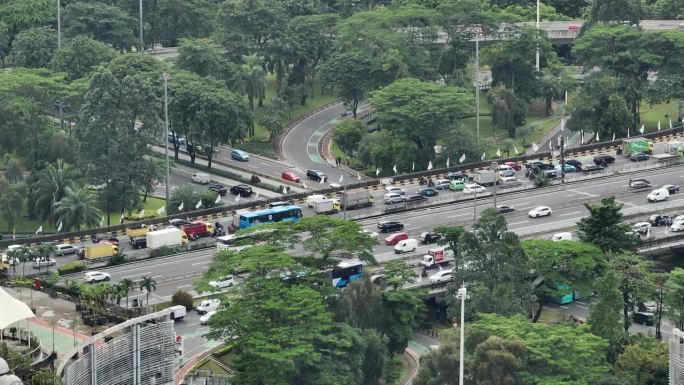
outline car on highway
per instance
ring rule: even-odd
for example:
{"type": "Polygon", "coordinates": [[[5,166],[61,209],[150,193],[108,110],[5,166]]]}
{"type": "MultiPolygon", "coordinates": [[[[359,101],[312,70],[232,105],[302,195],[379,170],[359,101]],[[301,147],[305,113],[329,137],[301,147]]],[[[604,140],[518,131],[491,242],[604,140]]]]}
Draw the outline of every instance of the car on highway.
{"type": "Polygon", "coordinates": [[[435,181],[434,186],[436,189],[445,190],[443,189],[448,189],[451,183],[451,180],[449,179],[439,179],[435,181]]]}
{"type": "Polygon", "coordinates": [[[328,198],[328,197],[324,195],[320,194],[313,194],[306,197],[306,203],[308,207],[313,207],[315,203],[329,199],[328,198]]]}
{"type": "Polygon", "coordinates": [[[186,144],[187,139],[186,136],[180,135],[174,135],[174,133],[169,133],[168,136],[168,142],[180,145],[186,144]]]}
{"type": "Polygon", "coordinates": [[[435,189],[431,187],[423,187],[418,189],[418,194],[422,195],[426,197],[431,197],[436,196],[438,195],[438,191],[435,189]]]}
{"type": "Polygon", "coordinates": [[[211,280],[208,284],[213,287],[217,288],[222,289],[222,288],[231,287],[235,284],[233,275],[229,275],[227,276],[221,277],[215,280],[211,280]]]}
{"type": "Polygon", "coordinates": [[[505,162],[504,165],[508,166],[511,168],[516,171],[520,171],[522,167],[521,166],[521,165],[516,162],[508,161],[509,162],[505,162]]]}
{"type": "Polygon", "coordinates": [[[629,156],[630,161],[636,162],[643,161],[647,161],[650,157],[648,154],[642,153],[634,153],[629,156]]]}
{"type": "Polygon", "coordinates": [[[107,242],[117,246],[119,245],[119,239],[115,237],[107,235],[96,235],[92,238],[91,239],[93,243],[107,242]]]}
{"type": "Polygon", "coordinates": [[[579,31],[581,27],[579,26],[581,25],[577,24],[571,23],[573,24],[568,24],[568,30],[571,31],[579,31]]]}
{"type": "Polygon", "coordinates": [[[176,227],[192,224],[191,223],[189,220],[181,218],[175,218],[177,219],[172,219],[168,221],[169,224],[176,227]]]}
{"type": "Polygon", "coordinates": [[[499,184],[503,187],[511,187],[523,185],[521,184],[523,183],[514,176],[506,176],[501,178],[500,177],[499,184]]]}
{"type": "MultiPolygon", "coordinates": [[[[573,173],[577,171],[577,169],[572,165],[566,163],[563,168],[564,172],[567,173],[573,173]]],[[[555,171],[558,173],[562,172],[561,171],[561,166],[560,164],[555,166],[555,171]]]]}
{"type": "Polygon", "coordinates": [[[428,200],[427,196],[416,194],[418,195],[408,195],[403,197],[404,201],[407,203],[420,203],[428,200]]]}
{"type": "Polygon", "coordinates": [[[370,238],[374,239],[378,238],[379,234],[376,232],[370,230],[364,229],[363,229],[358,232],[368,235],[370,238]]]}
{"type": "Polygon", "coordinates": [[[240,161],[245,162],[249,161],[249,154],[246,152],[242,150],[236,149],[232,149],[231,152],[231,157],[232,159],[240,161]]]}
{"type": "Polygon", "coordinates": [[[658,189],[651,192],[647,195],[647,201],[652,203],[654,202],[658,202],[668,200],[670,195],[667,189],[661,188],[662,189],[658,189]]]}
{"type": "Polygon", "coordinates": [[[208,186],[208,187],[209,190],[213,191],[222,196],[224,196],[227,194],[228,190],[226,187],[218,183],[213,183],[208,186]]]}
{"type": "Polygon", "coordinates": [[[75,254],[79,252],[79,248],[73,245],[69,244],[59,244],[55,246],[55,255],[58,256],[62,256],[71,254],[75,254]]]}
{"type": "Polygon", "coordinates": [[[646,235],[650,231],[651,225],[649,222],[641,222],[634,224],[632,227],[632,232],[636,234],[642,235],[646,235]]]}
{"type": "Polygon", "coordinates": [[[251,186],[244,184],[238,184],[240,185],[232,186],[230,189],[230,193],[234,195],[238,195],[242,197],[247,197],[251,196],[253,192],[251,186]]]}
{"type": "Polygon", "coordinates": [[[513,207],[505,205],[500,205],[496,207],[496,210],[498,214],[504,214],[514,212],[515,210],[513,207]]]}
{"type": "Polygon", "coordinates": [[[399,243],[401,241],[409,239],[409,238],[407,233],[402,231],[403,232],[399,232],[391,234],[384,239],[384,243],[387,245],[395,245],[399,243]]]}
{"type": "Polygon", "coordinates": [[[377,223],[377,226],[381,233],[387,233],[395,231],[399,231],[404,229],[404,225],[401,223],[397,221],[385,221],[377,223]]]}
{"type": "Polygon", "coordinates": [[[650,188],[651,184],[648,180],[640,178],[636,178],[638,179],[630,179],[628,183],[628,186],[632,189],[641,189],[650,188]]]}
{"type": "Polygon", "coordinates": [[[605,169],[603,166],[599,165],[584,165],[586,166],[582,166],[581,171],[585,173],[597,172],[602,171],[605,169]]]}
{"type": "Polygon", "coordinates": [[[209,184],[211,181],[211,176],[205,173],[196,173],[191,176],[191,181],[195,183],[202,184],[209,184]]]}
{"type": "Polygon", "coordinates": [[[655,320],[654,313],[650,312],[644,312],[646,311],[642,312],[634,312],[632,315],[632,320],[636,323],[642,324],[647,326],[651,326],[655,324],[655,320]]]}
{"type": "Polygon", "coordinates": [[[37,269],[45,267],[56,266],[57,264],[56,260],[52,258],[46,258],[48,259],[42,258],[44,259],[35,259],[33,262],[33,268],[37,269]]]}
{"type": "Polygon", "coordinates": [[[670,230],[674,232],[678,232],[684,230],[684,221],[677,221],[675,220],[670,227],[670,230]]]}
{"type": "Polygon", "coordinates": [[[211,318],[218,312],[216,310],[212,310],[201,316],[199,320],[201,325],[206,325],[210,322],[211,318]]]}
{"type": "Polygon", "coordinates": [[[548,216],[552,215],[552,211],[550,207],[546,206],[539,206],[534,208],[528,212],[528,216],[532,218],[536,218],[544,216],[548,216]]]}
{"type": "Polygon", "coordinates": [[[402,202],[404,202],[404,196],[396,193],[387,193],[383,195],[383,200],[385,204],[394,204],[402,202]]]}
{"type": "Polygon", "coordinates": [[[449,188],[452,191],[461,191],[465,188],[465,184],[464,180],[460,179],[455,179],[451,181],[449,188]]]}
{"type": "Polygon", "coordinates": [[[594,156],[593,160],[595,164],[600,165],[614,163],[616,158],[611,155],[603,153],[601,153],[594,156]]]}
{"type": "Polygon", "coordinates": [[[584,169],[582,169],[582,164],[579,160],[573,159],[569,159],[565,160],[565,162],[566,165],[573,165],[571,166],[575,167],[576,171],[580,171],[584,169]]]}
{"type": "Polygon", "coordinates": [[[442,238],[441,234],[440,234],[433,232],[422,232],[419,237],[421,243],[426,244],[436,243],[440,241],[442,238]]]}
{"type": "Polygon", "coordinates": [[[509,168],[509,169],[500,170],[499,172],[499,176],[503,178],[504,177],[515,177],[516,175],[515,170],[509,168]]]}
{"type": "Polygon", "coordinates": [[[111,279],[111,275],[109,273],[97,271],[89,271],[84,274],[84,282],[89,284],[97,282],[108,281],[111,279]]]}
{"type": "Polygon", "coordinates": [[[658,214],[654,214],[649,217],[648,222],[653,226],[667,226],[672,224],[673,222],[672,217],[671,217],[667,215],[658,214]]]}
{"type": "Polygon", "coordinates": [[[319,182],[324,182],[327,180],[327,176],[325,173],[315,170],[307,170],[307,171],[306,175],[308,179],[313,180],[319,182]]]}
{"type": "Polygon", "coordinates": [[[395,193],[401,195],[405,195],[406,193],[402,188],[394,186],[386,186],[383,190],[387,193],[395,193]]]}
{"type": "Polygon", "coordinates": [[[463,190],[463,193],[468,194],[473,194],[482,193],[486,192],[486,188],[478,184],[474,183],[470,184],[466,184],[463,190]]]}
{"type": "Polygon", "coordinates": [[[281,178],[284,180],[291,181],[297,183],[301,182],[300,181],[300,177],[296,175],[293,171],[288,170],[284,170],[281,175],[281,178]]]}
{"type": "Polygon", "coordinates": [[[679,185],[665,184],[667,185],[663,185],[662,188],[668,190],[669,194],[673,194],[678,193],[680,189],[679,185]]]}
{"type": "Polygon", "coordinates": [[[432,283],[446,282],[451,280],[453,276],[453,270],[451,269],[446,269],[437,272],[429,277],[429,282],[432,283]]]}
{"type": "Polygon", "coordinates": [[[468,179],[468,176],[462,171],[458,171],[454,172],[450,172],[448,174],[447,172],[446,179],[452,180],[464,180],[468,179]]]}

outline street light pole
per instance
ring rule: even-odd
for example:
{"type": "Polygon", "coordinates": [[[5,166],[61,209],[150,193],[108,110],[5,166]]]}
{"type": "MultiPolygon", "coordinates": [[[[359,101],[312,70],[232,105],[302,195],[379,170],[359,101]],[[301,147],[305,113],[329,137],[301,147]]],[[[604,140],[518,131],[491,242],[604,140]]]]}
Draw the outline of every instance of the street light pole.
{"type": "Polygon", "coordinates": [[[494,176],[494,190],[493,199],[494,207],[496,210],[497,196],[497,188],[499,176],[498,167],[498,162],[494,161],[491,164],[490,169],[495,173],[494,176]]]}
{"type": "Polygon", "coordinates": [[[465,325],[464,309],[465,305],[465,301],[467,294],[467,289],[463,286],[458,289],[457,299],[461,299],[461,306],[460,335],[459,372],[459,385],[464,385],[464,343],[465,337],[464,333],[465,325]]]}
{"type": "Polygon", "coordinates": [[[58,49],[61,49],[61,1],[57,0],[57,31],[58,45],[58,49]]]}
{"type": "Polygon", "coordinates": [[[479,56],[479,40],[480,32],[479,27],[475,39],[476,48],[475,67],[475,76],[476,82],[475,86],[476,90],[476,130],[477,144],[480,145],[480,102],[479,98],[480,90],[480,79],[479,56]]]}
{"type": "Polygon", "coordinates": [[[143,9],[142,0],[139,0],[139,32],[140,46],[141,52],[144,52],[143,30],[143,9]]]}
{"type": "Polygon", "coordinates": [[[164,139],[165,147],[166,169],[165,176],[166,178],[165,182],[166,214],[169,215],[169,155],[168,140],[169,130],[168,107],[168,81],[170,77],[168,73],[164,73],[163,76],[164,83],[165,117],[165,135],[164,139]]]}
{"type": "MultiPolygon", "coordinates": [[[[540,28],[540,0],[537,0],[536,9],[537,10],[536,15],[536,26],[537,32],[540,28]]],[[[540,69],[540,56],[539,47],[537,44],[536,53],[536,70],[539,71],[540,69]]]]}

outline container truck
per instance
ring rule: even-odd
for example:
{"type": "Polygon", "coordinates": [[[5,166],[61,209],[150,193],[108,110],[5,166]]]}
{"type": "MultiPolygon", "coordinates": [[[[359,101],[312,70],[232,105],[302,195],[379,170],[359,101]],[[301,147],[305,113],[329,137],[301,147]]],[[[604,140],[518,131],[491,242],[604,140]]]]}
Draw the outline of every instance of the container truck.
{"type": "Polygon", "coordinates": [[[370,192],[365,190],[359,191],[345,191],[341,192],[341,207],[346,210],[350,210],[358,208],[369,207],[373,205],[374,201],[374,197],[370,192]]]}
{"type": "Polygon", "coordinates": [[[156,227],[152,225],[149,226],[144,224],[142,226],[136,227],[127,228],[126,231],[126,235],[131,238],[144,237],[150,231],[152,231],[156,230],[156,227]]]}
{"type": "Polygon", "coordinates": [[[197,239],[201,237],[207,237],[212,235],[214,231],[214,227],[213,224],[198,221],[185,225],[178,226],[182,230],[183,230],[189,239],[197,239]]]}
{"type": "Polygon", "coordinates": [[[622,151],[624,155],[630,155],[634,153],[651,153],[653,150],[653,144],[650,139],[644,138],[630,138],[622,140],[622,151]]]}
{"type": "Polygon", "coordinates": [[[420,264],[426,269],[434,268],[440,266],[448,265],[449,261],[445,258],[453,256],[453,252],[443,247],[438,248],[428,249],[428,254],[423,256],[420,264]]]}
{"type": "Polygon", "coordinates": [[[336,212],[340,207],[338,202],[334,199],[325,199],[312,202],[312,207],[314,212],[318,214],[331,214],[336,212]]]}
{"type": "Polygon", "coordinates": [[[101,242],[87,246],[83,250],[83,257],[89,260],[93,260],[112,257],[119,252],[118,246],[112,244],[107,242],[101,242]]]}
{"type": "Polygon", "coordinates": [[[188,242],[188,237],[183,230],[176,228],[168,228],[160,230],[147,232],[146,238],[146,244],[148,248],[155,249],[165,246],[177,246],[189,243],[188,242]]]}
{"type": "Polygon", "coordinates": [[[497,179],[497,172],[490,170],[479,170],[475,171],[473,181],[478,184],[484,186],[493,186],[497,179]]]}

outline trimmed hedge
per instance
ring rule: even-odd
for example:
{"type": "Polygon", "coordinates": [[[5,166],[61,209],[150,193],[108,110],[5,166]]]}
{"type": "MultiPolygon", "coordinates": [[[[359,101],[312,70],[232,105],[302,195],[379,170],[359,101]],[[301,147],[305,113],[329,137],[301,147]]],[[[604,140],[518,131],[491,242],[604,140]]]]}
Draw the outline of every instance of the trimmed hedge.
{"type": "Polygon", "coordinates": [[[160,257],[179,253],[180,251],[180,247],[175,247],[163,246],[156,249],[153,249],[150,253],[150,257],[160,257]]]}
{"type": "Polygon", "coordinates": [[[58,267],[58,273],[59,275],[63,275],[67,274],[74,273],[86,270],[86,264],[80,261],[76,261],[74,262],[70,262],[58,267]]]}

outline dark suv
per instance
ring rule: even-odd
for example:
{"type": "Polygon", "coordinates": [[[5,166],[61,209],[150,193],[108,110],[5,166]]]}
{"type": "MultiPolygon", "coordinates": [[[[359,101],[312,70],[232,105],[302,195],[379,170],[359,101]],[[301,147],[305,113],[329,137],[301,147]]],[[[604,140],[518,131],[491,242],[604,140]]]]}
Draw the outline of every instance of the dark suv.
{"type": "Polygon", "coordinates": [[[643,324],[647,326],[651,326],[655,324],[654,314],[650,312],[635,312],[632,314],[632,318],[635,323],[643,324]]]}
{"type": "Polygon", "coordinates": [[[663,225],[667,226],[672,224],[672,217],[671,217],[667,215],[656,214],[652,214],[648,221],[651,225],[655,226],[659,226],[663,225]]]}
{"type": "Polygon", "coordinates": [[[232,186],[230,189],[231,194],[236,195],[238,195],[244,197],[248,197],[252,195],[252,187],[244,184],[239,184],[241,185],[232,186]]]}
{"type": "Polygon", "coordinates": [[[220,184],[215,183],[210,185],[209,185],[208,189],[217,193],[222,196],[224,196],[226,195],[228,191],[226,187],[220,184]]]}
{"type": "Polygon", "coordinates": [[[388,221],[386,222],[379,222],[377,226],[379,230],[383,233],[387,233],[390,232],[403,230],[404,226],[402,223],[395,221],[388,221]]]}
{"type": "Polygon", "coordinates": [[[571,165],[576,168],[577,171],[581,171],[582,169],[582,163],[579,161],[575,159],[569,159],[564,161],[566,165],[571,165]]]}
{"type": "Polygon", "coordinates": [[[320,182],[321,180],[324,182],[328,179],[325,173],[315,170],[308,170],[306,175],[308,179],[314,180],[320,182]]]}
{"type": "Polygon", "coordinates": [[[595,156],[593,160],[595,164],[600,165],[614,163],[616,159],[612,156],[608,154],[603,154],[603,153],[595,156]]]}

